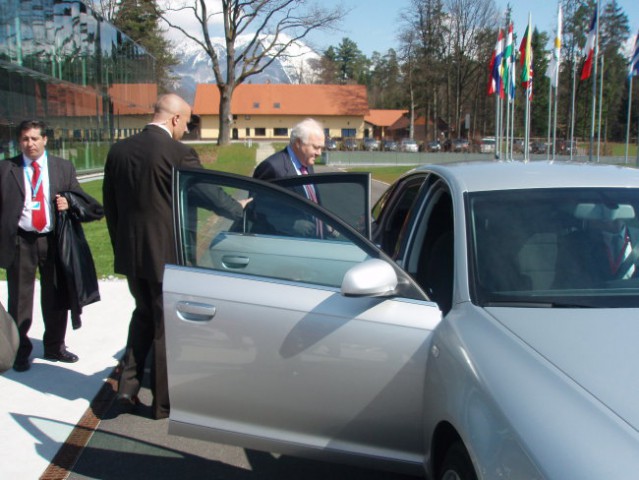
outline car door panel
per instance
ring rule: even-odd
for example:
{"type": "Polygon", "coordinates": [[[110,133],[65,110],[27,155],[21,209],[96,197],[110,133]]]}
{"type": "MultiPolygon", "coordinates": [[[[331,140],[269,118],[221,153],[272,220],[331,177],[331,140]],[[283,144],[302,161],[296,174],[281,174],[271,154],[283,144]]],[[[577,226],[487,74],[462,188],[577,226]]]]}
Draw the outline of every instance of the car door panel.
{"type": "Polygon", "coordinates": [[[439,312],[428,302],[342,297],[338,291],[277,282],[242,278],[215,272],[197,272],[189,268],[169,266],[165,275],[165,317],[171,401],[171,421],[184,423],[180,429],[183,435],[191,424],[211,429],[206,439],[222,442],[220,433],[228,430],[244,436],[261,438],[274,449],[286,444],[302,447],[366,452],[371,449],[381,456],[420,456],[422,442],[420,417],[425,370],[430,334],[440,318],[439,312]],[[194,321],[181,313],[181,301],[195,304],[214,312],[208,321],[194,321]]]}

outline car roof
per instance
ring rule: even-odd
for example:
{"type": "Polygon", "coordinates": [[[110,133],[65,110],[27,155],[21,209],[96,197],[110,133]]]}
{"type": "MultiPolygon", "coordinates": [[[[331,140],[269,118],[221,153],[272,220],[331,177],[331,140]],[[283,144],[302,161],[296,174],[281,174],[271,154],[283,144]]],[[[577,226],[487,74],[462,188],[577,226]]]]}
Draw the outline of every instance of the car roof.
{"type": "Polygon", "coordinates": [[[453,163],[438,165],[429,165],[418,167],[417,171],[430,170],[440,175],[462,192],[539,188],[576,187],[630,187],[639,188],[639,170],[622,166],[551,161],[534,161],[530,162],[518,161],[478,161],[474,162],[453,163]]]}

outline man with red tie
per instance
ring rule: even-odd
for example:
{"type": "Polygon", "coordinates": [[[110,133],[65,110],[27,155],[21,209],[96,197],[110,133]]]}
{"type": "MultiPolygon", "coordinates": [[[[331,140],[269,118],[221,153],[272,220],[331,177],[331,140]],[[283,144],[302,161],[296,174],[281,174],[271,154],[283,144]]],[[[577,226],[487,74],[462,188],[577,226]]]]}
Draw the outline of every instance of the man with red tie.
{"type": "Polygon", "coordinates": [[[62,211],[69,208],[67,200],[57,192],[81,189],[77,180],[75,168],[70,161],[46,153],[47,138],[45,122],[37,120],[26,120],[15,129],[22,154],[4,161],[0,161],[0,267],[7,270],[8,310],[16,322],[20,336],[20,343],[13,369],[22,372],[30,369],[30,356],[33,346],[28,336],[33,314],[33,298],[36,270],[40,272],[41,306],[45,329],[43,338],[44,356],[45,360],[72,363],[78,361],[78,356],[68,351],[65,344],[67,321],[67,309],[58,305],[54,279],[56,251],[55,230],[55,209],[62,211]]]}

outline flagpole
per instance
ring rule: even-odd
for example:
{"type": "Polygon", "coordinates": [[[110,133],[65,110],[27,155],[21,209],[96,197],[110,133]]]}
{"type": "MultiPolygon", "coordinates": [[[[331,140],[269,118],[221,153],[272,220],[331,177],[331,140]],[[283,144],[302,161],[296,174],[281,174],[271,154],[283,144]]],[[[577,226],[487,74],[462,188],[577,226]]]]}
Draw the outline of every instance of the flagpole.
{"type": "MultiPolygon", "coordinates": [[[[526,86],[525,93],[526,98],[525,113],[525,126],[524,149],[524,160],[529,160],[529,151],[530,129],[530,97],[532,86],[533,77],[532,70],[532,58],[531,60],[531,64],[527,65],[529,69],[529,80],[526,86]]],[[[532,34],[531,23],[531,14],[529,11],[528,26],[528,35],[531,39],[532,34]]],[[[527,39],[526,51],[528,56],[528,52],[530,41],[530,39],[527,39]]]]}
{"type": "Polygon", "coordinates": [[[547,137],[547,141],[546,156],[546,160],[550,160],[550,148],[551,134],[552,118],[553,90],[552,83],[552,79],[549,79],[549,83],[548,106],[548,114],[547,137]]]}
{"type": "Polygon", "coordinates": [[[510,93],[509,91],[510,87],[510,79],[508,78],[508,88],[505,101],[506,101],[506,120],[505,137],[505,141],[504,143],[505,153],[504,157],[507,161],[509,158],[509,145],[510,139],[511,109],[511,100],[509,99],[510,93]]]}
{"type": "Polygon", "coordinates": [[[628,108],[627,109],[627,125],[626,134],[625,157],[625,163],[628,164],[629,156],[630,127],[631,121],[631,109],[632,99],[633,79],[633,75],[630,75],[629,80],[628,108]]]}
{"type": "Polygon", "coordinates": [[[600,17],[599,0],[596,1],[596,14],[597,16],[596,21],[594,53],[593,63],[594,71],[592,76],[592,102],[591,123],[590,142],[589,161],[593,162],[595,128],[596,110],[597,80],[598,54],[599,27],[600,21],[600,17]]]}
{"type": "Polygon", "coordinates": [[[573,161],[573,152],[575,143],[574,142],[574,128],[575,122],[574,118],[575,108],[575,103],[576,81],[576,62],[573,54],[573,62],[572,75],[573,79],[572,86],[571,116],[570,145],[570,160],[573,161]]]}
{"type": "Polygon", "coordinates": [[[499,160],[499,129],[500,131],[499,124],[500,120],[499,109],[500,98],[498,92],[496,92],[495,103],[495,145],[494,158],[499,160]]]}
{"type": "Polygon", "coordinates": [[[601,131],[602,109],[602,96],[603,84],[604,62],[604,54],[601,55],[601,66],[599,86],[599,101],[598,110],[599,108],[598,117],[598,132],[597,155],[597,162],[601,161],[600,160],[601,140],[601,131]]]}
{"type": "MultiPolygon", "coordinates": [[[[554,120],[553,127],[552,150],[552,159],[555,160],[556,158],[556,144],[557,128],[558,106],[558,83],[555,88],[554,103],[554,120]]],[[[558,71],[557,74],[558,76],[558,71]]]]}

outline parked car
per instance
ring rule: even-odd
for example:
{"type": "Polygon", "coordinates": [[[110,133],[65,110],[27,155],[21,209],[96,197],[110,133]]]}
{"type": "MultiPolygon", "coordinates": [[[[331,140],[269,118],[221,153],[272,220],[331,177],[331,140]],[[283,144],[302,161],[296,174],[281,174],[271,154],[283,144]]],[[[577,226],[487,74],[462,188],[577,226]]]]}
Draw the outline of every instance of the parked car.
{"type": "Polygon", "coordinates": [[[396,181],[377,202],[372,234],[367,206],[371,176],[335,173],[293,177],[273,184],[217,171],[177,169],[174,176],[174,214],[177,261],[165,268],[163,287],[169,388],[171,400],[169,433],[289,455],[341,461],[422,475],[435,479],[583,479],[632,478],[639,469],[639,421],[637,373],[639,362],[639,283],[636,254],[612,269],[604,246],[625,226],[629,238],[639,238],[639,170],[614,166],[536,162],[473,162],[419,167],[396,181]],[[229,220],[202,208],[203,192],[219,186],[237,198],[253,197],[242,220],[229,220]],[[266,233],[255,232],[251,208],[264,201],[279,212],[266,233]],[[302,219],[323,228],[307,237],[287,233],[285,227],[302,219]],[[319,192],[320,206],[287,189],[311,182],[319,192]]]}
{"type": "Polygon", "coordinates": [[[359,142],[354,138],[345,138],[342,143],[342,150],[351,151],[353,151],[358,150],[359,146],[359,142]]]}
{"type": "Polygon", "coordinates": [[[441,144],[439,140],[431,140],[433,141],[429,141],[426,145],[426,150],[429,152],[440,152],[442,148],[441,144]]]}
{"type": "Polygon", "coordinates": [[[336,141],[332,138],[330,137],[326,137],[325,142],[325,150],[332,151],[337,150],[337,145],[336,141]]]}
{"type": "Polygon", "coordinates": [[[577,152],[577,145],[576,141],[564,140],[560,140],[562,141],[558,141],[558,147],[559,145],[558,152],[561,154],[566,155],[570,155],[571,153],[576,156],[577,152]]]}
{"type": "Polygon", "coordinates": [[[482,138],[480,142],[479,149],[481,153],[495,153],[496,147],[496,139],[493,137],[484,137],[486,138],[482,138]]]}
{"type": "Polygon", "coordinates": [[[539,154],[543,154],[547,153],[548,146],[545,142],[537,140],[532,142],[530,148],[531,153],[539,154]]]}
{"type": "Polygon", "coordinates": [[[384,140],[383,145],[383,150],[386,151],[397,151],[398,149],[398,145],[396,141],[394,140],[384,140]]]}
{"type": "Polygon", "coordinates": [[[400,150],[404,152],[418,152],[419,148],[417,143],[414,139],[406,138],[401,140],[400,146],[400,150]]]}
{"type": "Polygon", "coordinates": [[[376,151],[380,149],[380,141],[374,138],[370,137],[364,139],[363,144],[362,146],[363,150],[370,151],[376,151]]]}
{"type": "Polygon", "coordinates": [[[452,142],[451,149],[453,152],[465,152],[463,153],[469,152],[469,142],[467,139],[459,138],[458,139],[454,139],[452,142]]]}

